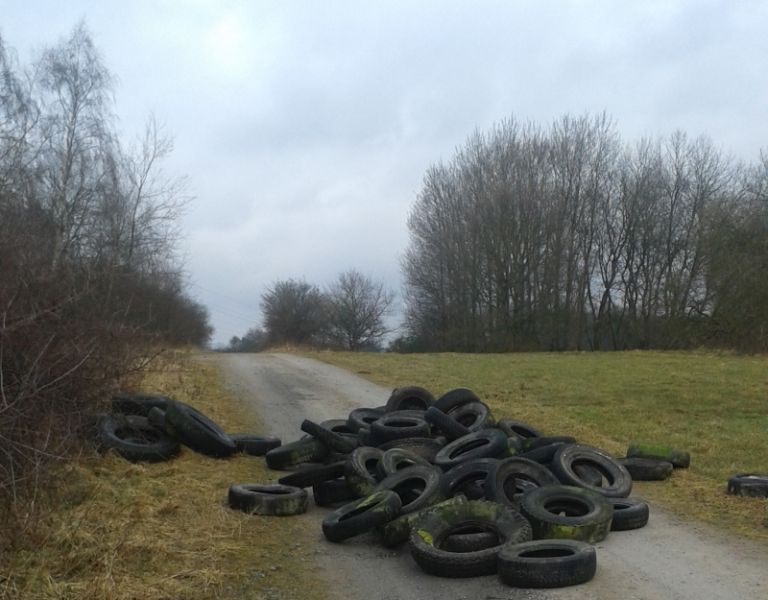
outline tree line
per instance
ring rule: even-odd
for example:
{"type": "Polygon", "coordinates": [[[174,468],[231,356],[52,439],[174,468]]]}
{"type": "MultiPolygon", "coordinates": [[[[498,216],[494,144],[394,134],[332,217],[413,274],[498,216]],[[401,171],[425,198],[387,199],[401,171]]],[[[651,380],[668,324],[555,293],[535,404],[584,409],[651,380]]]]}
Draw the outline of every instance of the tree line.
{"type": "Polygon", "coordinates": [[[263,327],[252,328],[241,337],[233,337],[225,351],[246,352],[260,351],[270,346],[278,346],[287,344],[334,348],[355,351],[380,349],[383,341],[390,331],[386,324],[386,318],[390,311],[395,294],[383,284],[353,268],[341,273],[323,292],[318,286],[302,280],[289,279],[276,281],[262,296],[263,327]]]}
{"type": "Polygon", "coordinates": [[[486,132],[475,132],[449,161],[431,165],[408,219],[410,243],[403,259],[407,334],[397,342],[400,349],[469,351],[586,350],[712,346],[762,351],[768,348],[768,160],[766,153],[751,165],[731,159],[704,137],[692,138],[679,131],[668,136],[644,138],[631,144],[622,140],[613,121],[604,115],[564,116],[547,127],[510,118],[486,132]]]}
{"type": "Polygon", "coordinates": [[[177,254],[178,220],[187,198],[184,181],[164,176],[161,165],[172,149],[172,142],[152,118],[138,143],[126,145],[117,132],[114,110],[114,78],[105,65],[85,26],[81,24],[60,42],[42,50],[30,64],[20,65],[15,53],[0,40],[0,385],[0,497],[15,498],[26,482],[39,481],[41,464],[66,452],[75,441],[86,415],[95,411],[129,372],[141,367],[150,347],[159,343],[204,343],[211,334],[206,309],[186,295],[177,254]]]}

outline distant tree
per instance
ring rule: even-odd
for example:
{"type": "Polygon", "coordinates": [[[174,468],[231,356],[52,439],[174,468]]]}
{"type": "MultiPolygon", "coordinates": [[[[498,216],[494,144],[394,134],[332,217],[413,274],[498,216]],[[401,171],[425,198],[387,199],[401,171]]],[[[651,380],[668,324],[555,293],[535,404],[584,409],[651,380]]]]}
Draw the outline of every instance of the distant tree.
{"type": "Polygon", "coordinates": [[[326,329],[326,321],[325,298],[317,287],[306,282],[290,279],[277,282],[262,295],[262,308],[267,341],[271,344],[293,343],[298,344],[315,343],[322,340],[326,329]]]}
{"type": "Polygon", "coordinates": [[[355,270],[351,269],[339,275],[338,279],[327,289],[329,338],[331,342],[348,350],[356,350],[378,347],[383,338],[389,331],[384,322],[384,317],[388,314],[395,294],[381,282],[377,282],[355,270]]]}
{"type": "Polygon", "coordinates": [[[266,345],[267,335],[261,328],[250,328],[243,337],[233,336],[230,340],[229,345],[223,350],[227,352],[258,352],[264,349],[266,345]]]}

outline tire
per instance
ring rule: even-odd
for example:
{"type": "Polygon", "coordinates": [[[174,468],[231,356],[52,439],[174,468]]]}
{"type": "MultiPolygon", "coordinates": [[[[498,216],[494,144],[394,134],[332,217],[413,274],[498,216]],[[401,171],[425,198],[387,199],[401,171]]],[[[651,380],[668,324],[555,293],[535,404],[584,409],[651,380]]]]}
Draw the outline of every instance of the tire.
{"type": "Polygon", "coordinates": [[[278,484],[294,487],[302,488],[311,487],[322,482],[335,479],[344,475],[346,462],[345,460],[323,465],[315,465],[302,468],[278,479],[278,484]]]}
{"type": "Polygon", "coordinates": [[[478,432],[474,432],[450,442],[435,455],[434,461],[435,465],[446,471],[466,461],[478,458],[502,458],[508,454],[509,448],[506,435],[501,430],[489,428],[478,432]]]}
{"type": "Polygon", "coordinates": [[[345,479],[357,497],[364,497],[370,495],[380,480],[378,473],[378,466],[384,454],[380,449],[367,446],[361,446],[354,450],[350,456],[345,466],[344,471],[345,479]]]}
{"type": "Polygon", "coordinates": [[[136,418],[106,415],[100,419],[98,426],[99,437],[101,446],[113,450],[125,459],[131,462],[159,462],[166,461],[180,453],[179,443],[144,420],[140,421],[136,418]]]}
{"type": "Polygon", "coordinates": [[[604,481],[602,473],[596,468],[588,464],[578,463],[573,465],[573,470],[578,477],[589,485],[596,487],[602,487],[604,481]]]}
{"type": "Polygon", "coordinates": [[[731,495],[754,497],[768,497],[768,474],[740,473],[742,474],[736,474],[730,477],[727,482],[726,492],[731,495]]]}
{"type": "Polygon", "coordinates": [[[401,500],[401,513],[405,514],[416,511],[447,499],[444,484],[443,475],[437,468],[430,466],[413,466],[398,471],[384,479],[375,487],[374,492],[387,490],[395,492],[401,500]]]}
{"type": "Polygon", "coordinates": [[[497,467],[499,460],[494,458],[481,458],[464,462],[446,472],[444,476],[444,482],[448,496],[452,496],[459,493],[463,494],[470,500],[486,500],[485,484],[489,473],[497,467]]]}
{"type": "Polygon", "coordinates": [[[450,412],[450,416],[463,425],[471,432],[479,431],[493,426],[494,424],[490,409],[484,402],[469,402],[450,412]]]}
{"type": "Polygon", "coordinates": [[[614,509],[614,514],[611,526],[611,531],[620,531],[637,529],[643,527],[648,523],[649,517],[649,508],[648,504],[641,500],[630,498],[608,498],[614,509]]]}
{"type": "Polygon", "coordinates": [[[357,430],[353,431],[349,424],[347,419],[331,419],[320,422],[320,425],[325,428],[328,429],[337,434],[342,435],[342,437],[356,437],[357,430]]]}
{"type": "Polygon", "coordinates": [[[403,438],[387,442],[378,446],[380,450],[385,451],[394,448],[401,448],[406,449],[424,458],[431,463],[439,450],[445,446],[445,443],[436,438],[420,437],[403,438]]]}
{"type": "Polygon", "coordinates": [[[328,515],[322,520],[322,530],[327,540],[334,542],[340,542],[351,537],[362,534],[384,524],[393,519],[399,514],[401,502],[399,496],[394,492],[384,490],[347,504],[328,515]]]}
{"type": "Polygon", "coordinates": [[[620,458],[616,461],[625,467],[634,481],[655,481],[666,480],[672,473],[674,469],[672,463],[655,459],[641,458],[620,458]]]}
{"type": "Polygon", "coordinates": [[[493,470],[489,472],[485,485],[486,499],[514,507],[518,505],[517,496],[535,488],[551,485],[560,485],[559,480],[544,466],[528,459],[517,457],[511,457],[498,462],[493,470]]]}
{"type": "Polygon", "coordinates": [[[385,413],[407,410],[426,410],[434,403],[435,399],[431,392],[422,387],[416,386],[408,386],[394,389],[385,406],[385,413]]]}
{"type": "Polygon", "coordinates": [[[348,426],[350,430],[356,433],[362,428],[369,429],[371,424],[380,417],[384,415],[384,411],[372,408],[359,408],[351,411],[347,420],[348,426]]]}
{"type": "Polygon", "coordinates": [[[531,524],[534,539],[572,539],[593,544],[603,540],[609,534],[613,513],[613,508],[608,499],[601,495],[589,490],[577,487],[560,485],[536,488],[524,494],[521,503],[521,511],[531,524]]]}
{"type": "Polygon", "coordinates": [[[318,483],[312,486],[314,503],[318,506],[337,506],[341,504],[345,504],[359,497],[349,486],[347,482],[343,477],[337,479],[329,480],[318,483]]]}
{"type": "Polygon", "coordinates": [[[380,481],[402,469],[410,466],[419,465],[431,467],[432,465],[424,458],[414,453],[402,448],[394,448],[384,451],[377,466],[377,470],[380,481]]]}
{"type": "MultiPolygon", "coordinates": [[[[349,454],[354,450],[357,444],[349,437],[345,437],[320,424],[315,423],[305,418],[300,425],[301,430],[321,441],[330,450],[335,450],[340,453],[349,454]]],[[[344,424],[346,428],[346,422],[344,424]]]]}
{"type": "Polygon", "coordinates": [[[237,452],[254,456],[262,456],[274,448],[281,446],[281,439],[273,437],[263,437],[251,434],[229,434],[235,445],[237,452]]]}
{"type": "Polygon", "coordinates": [[[656,444],[644,443],[631,443],[628,448],[626,454],[627,458],[647,458],[670,462],[676,468],[688,468],[690,464],[690,453],[678,450],[668,446],[656,444]]]}
{"type": "Polygon", "coordinates": [[[382,544],[387,547],[394,547],[408,541],[411,530],[415,524],[419,520],[423,517],[434,512],[439,511],[446,507],[461,503],[467,503],[467,498],[460,494],[456,496],[420,510],[406,514],[402,514],[379,528],[380,538],[382,544]]]}
{"type": "Polygon", "coordinates": [[[265,456],[267,466],[273,469],[280,470],[284,470],[306,462],[318,462],[323,460],[328,454],[328,448],[320,441],[313,437],[309,436],[304,438],[285,444],[268,451],[265,456]]]}
{"type": "Polygon", "coordinates": [[[164,411],[167,409],[167,404],[174,401],[170,398],[164,395],[137,393],[119,393],[112,396],[111,401],[112,412],[121,414],[130,415],[148,416],[148,413],[151,408],[156,407],[164,411]]]}
{"type": "Polygon", "coordinates": [[[371,424],[370,435],[371,440],[376,446],[396,439],[416,437],[429,437],[430,433],[430,428],[428,423],[422,418],[394,413],[385,415],[371,424]]]}
{"type": "Polygon", "coordinates": [[[178,440],[195,451],[210,456],[219,458],[232,455],[236,450],[235,442],[214,422],[206,416],[189,405],[176,401],[167,403],[166,416],[166,425],[178,440]]]}
{"type": "Polygon", "coordinates": [[[424,416],[425,420],[442,433],[450,441],[466,435],[471,432],[468,428],[457,421],[452,417],[433,406],[426,411],[424,416]]]}
{"type": "Polygon", "coordinates": [[[498,555],[498,570],[501,581],[508,586],[520,588],[555,588],[576,585],[590,581],[596,573],[597,561],[595,548],[587,543],[571,540],[537,540],[504,548],[498,555]]]}
{"type": "Polygon", "coordinates": [[[470,402],[479,402],[480,398],[471,390],[466,388],[457,388],[448,391],[434,402],[433,406],[439,410],[447,414],[453,410],[461,406],[470,402]]]}
{"type": "Polygon", "coordinates": [[[478,551],[493,547],[498,545],[500,541],[496,533],[489,531],[485,531],[483,527],[479,527],[475,525],[468,525],[465,527],[459,527],[452,531],[443,541],[442,549],[448,552],[459,553],[465,553],[478,551]]]}
{"type": "Polygon", "coordinates": [[[517,436],[518,438],[525,439],[542,437],[541,432],[524,422],[506,418],[500,418],[496,426],[498,427],[507,433],[508,437],[517,436]]]}
{"type": "Polygon", "coordinates": [[[624,498],[630,495],[632,487],[632,479],[627,469],[606,453],[599,449],[587,446],[574,444],[560,446],[552,460],[551,470],[564,485],[571,485],[581,487],[608,497],[619,497],[624,498]],[[588,465],[598,470],[604,478],[603,485],[599,486],[592,485],[580,477],[574,469],[575,464],[588,465]]]}
{"type": "Polygon", "coordinates": [[[415,561],[426,573],[444,577],[471,577],[496,573],[497,568],[497,555],[505,547],[531,540],[531,527],[525,518],[513,509],[492,502],[480,501],[469,502],[448,507],[426,515],[417,522],[410,535],[410,550],[415,561]],[[474,527],[495,535],[498,541],[496,545],[471,552],[452,552],[445,549],[444,542],[453,532],[463,530],[468,527],[474,527]]]}
{"type": "Polygon", "coordinates": [[[569,436],[542,436],[535,438],[528,438],[523,442],[522,447],[523,452],[529,452],[551,444],[577,444],[576,438],[569,436]]]}
{"type": "Polygon", "coordinates": [[[302,489],[283,485],[267,484],[238,484],[230,486],[228,496],[228,502],[230,507],[244,512],[263,515],[285,516],[299,514],[306,512],[308,505],[308,493],[302,489]]]}
{"type": "Polygon", "coordinates": [[[559,448],[565,445],[563,442],[556,442],[535,449],[528,452],[524,452],[517,455],[518,457],[525,458],[534,462],[547,466],[550,464],[555,454],[559,448]]]}
{"type": "Polygon", "coordinates": [[[166,411],[156,406],[153,407],[148,410],[146,418],[149,424],[153,426],[162,431],[165,431],[166,425],[165,412],[166,411]]]}

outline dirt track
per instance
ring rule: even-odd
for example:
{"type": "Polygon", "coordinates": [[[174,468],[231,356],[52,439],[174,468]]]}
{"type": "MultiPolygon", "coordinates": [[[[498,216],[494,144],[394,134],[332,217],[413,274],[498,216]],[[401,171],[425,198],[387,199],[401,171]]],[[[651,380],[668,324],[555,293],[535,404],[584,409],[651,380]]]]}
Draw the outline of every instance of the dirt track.
{"type": "MultiPolygon", "coordinates": [[[[411,559],[406,546],[396,551],[384,549],[367,536],[340,544],[331,544],[321,536],[320,521],[328,510],[315,508],[310,511],[317,522],[318,561],[339,600],[395,600],[522,599],[637,600],[768,599],[768,546],[731,537],[675,518],[652,505],[650,524],[641,530],[614,533],[597,546],[599,571],[592,581],[582,586],[549,591],[517,590],[502,585],[495,576],[459,580],[438,578],[424,574],[411,559]]],[[[383,405],[390,391],[338,368],[305,358],[278,354],[219,354],[212,357],[220,366],[227,385],[242,401],[253,407],[269,433],[288,441],[300,437],[299,425],[303,417],[318,421],[333,418],[344,418],[354,407],[383,405]]]]}

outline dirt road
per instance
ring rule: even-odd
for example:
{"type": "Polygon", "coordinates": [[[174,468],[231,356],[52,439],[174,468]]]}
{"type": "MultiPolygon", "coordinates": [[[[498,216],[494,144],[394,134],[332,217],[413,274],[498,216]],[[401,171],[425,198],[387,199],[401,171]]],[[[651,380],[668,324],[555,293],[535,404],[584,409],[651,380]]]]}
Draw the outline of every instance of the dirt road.
{"type": "MultiPolygon", "coordinates": [[[[319,568],[325,572],[339,600],[429,600],[562,599],[641,600],[768,599],[768,546],[735,538],[679,520],[652,505],[650,524],[641,530],[614,533],[597,546],[599,571],[592,581],[582,586],[549,591],[517,590],[502,585],[494,575],[463,580],[438,578],[424,574],[413,562],[406,546],[396,551],[384,549],[367,536],[333,545],[321,537],[320,522],[327,509],[315,508],[319,568]]],[[[345,417],[354,407],[383,405],[390,391],[340,369],[310,359],[280,354],[217,354],[210,359],[218,362],[228,386],[239,399],[253,407],[270,434],[277,435],[287,442],[300,436],[299,425],[302,419],[320,420],[345,417]]]]}

